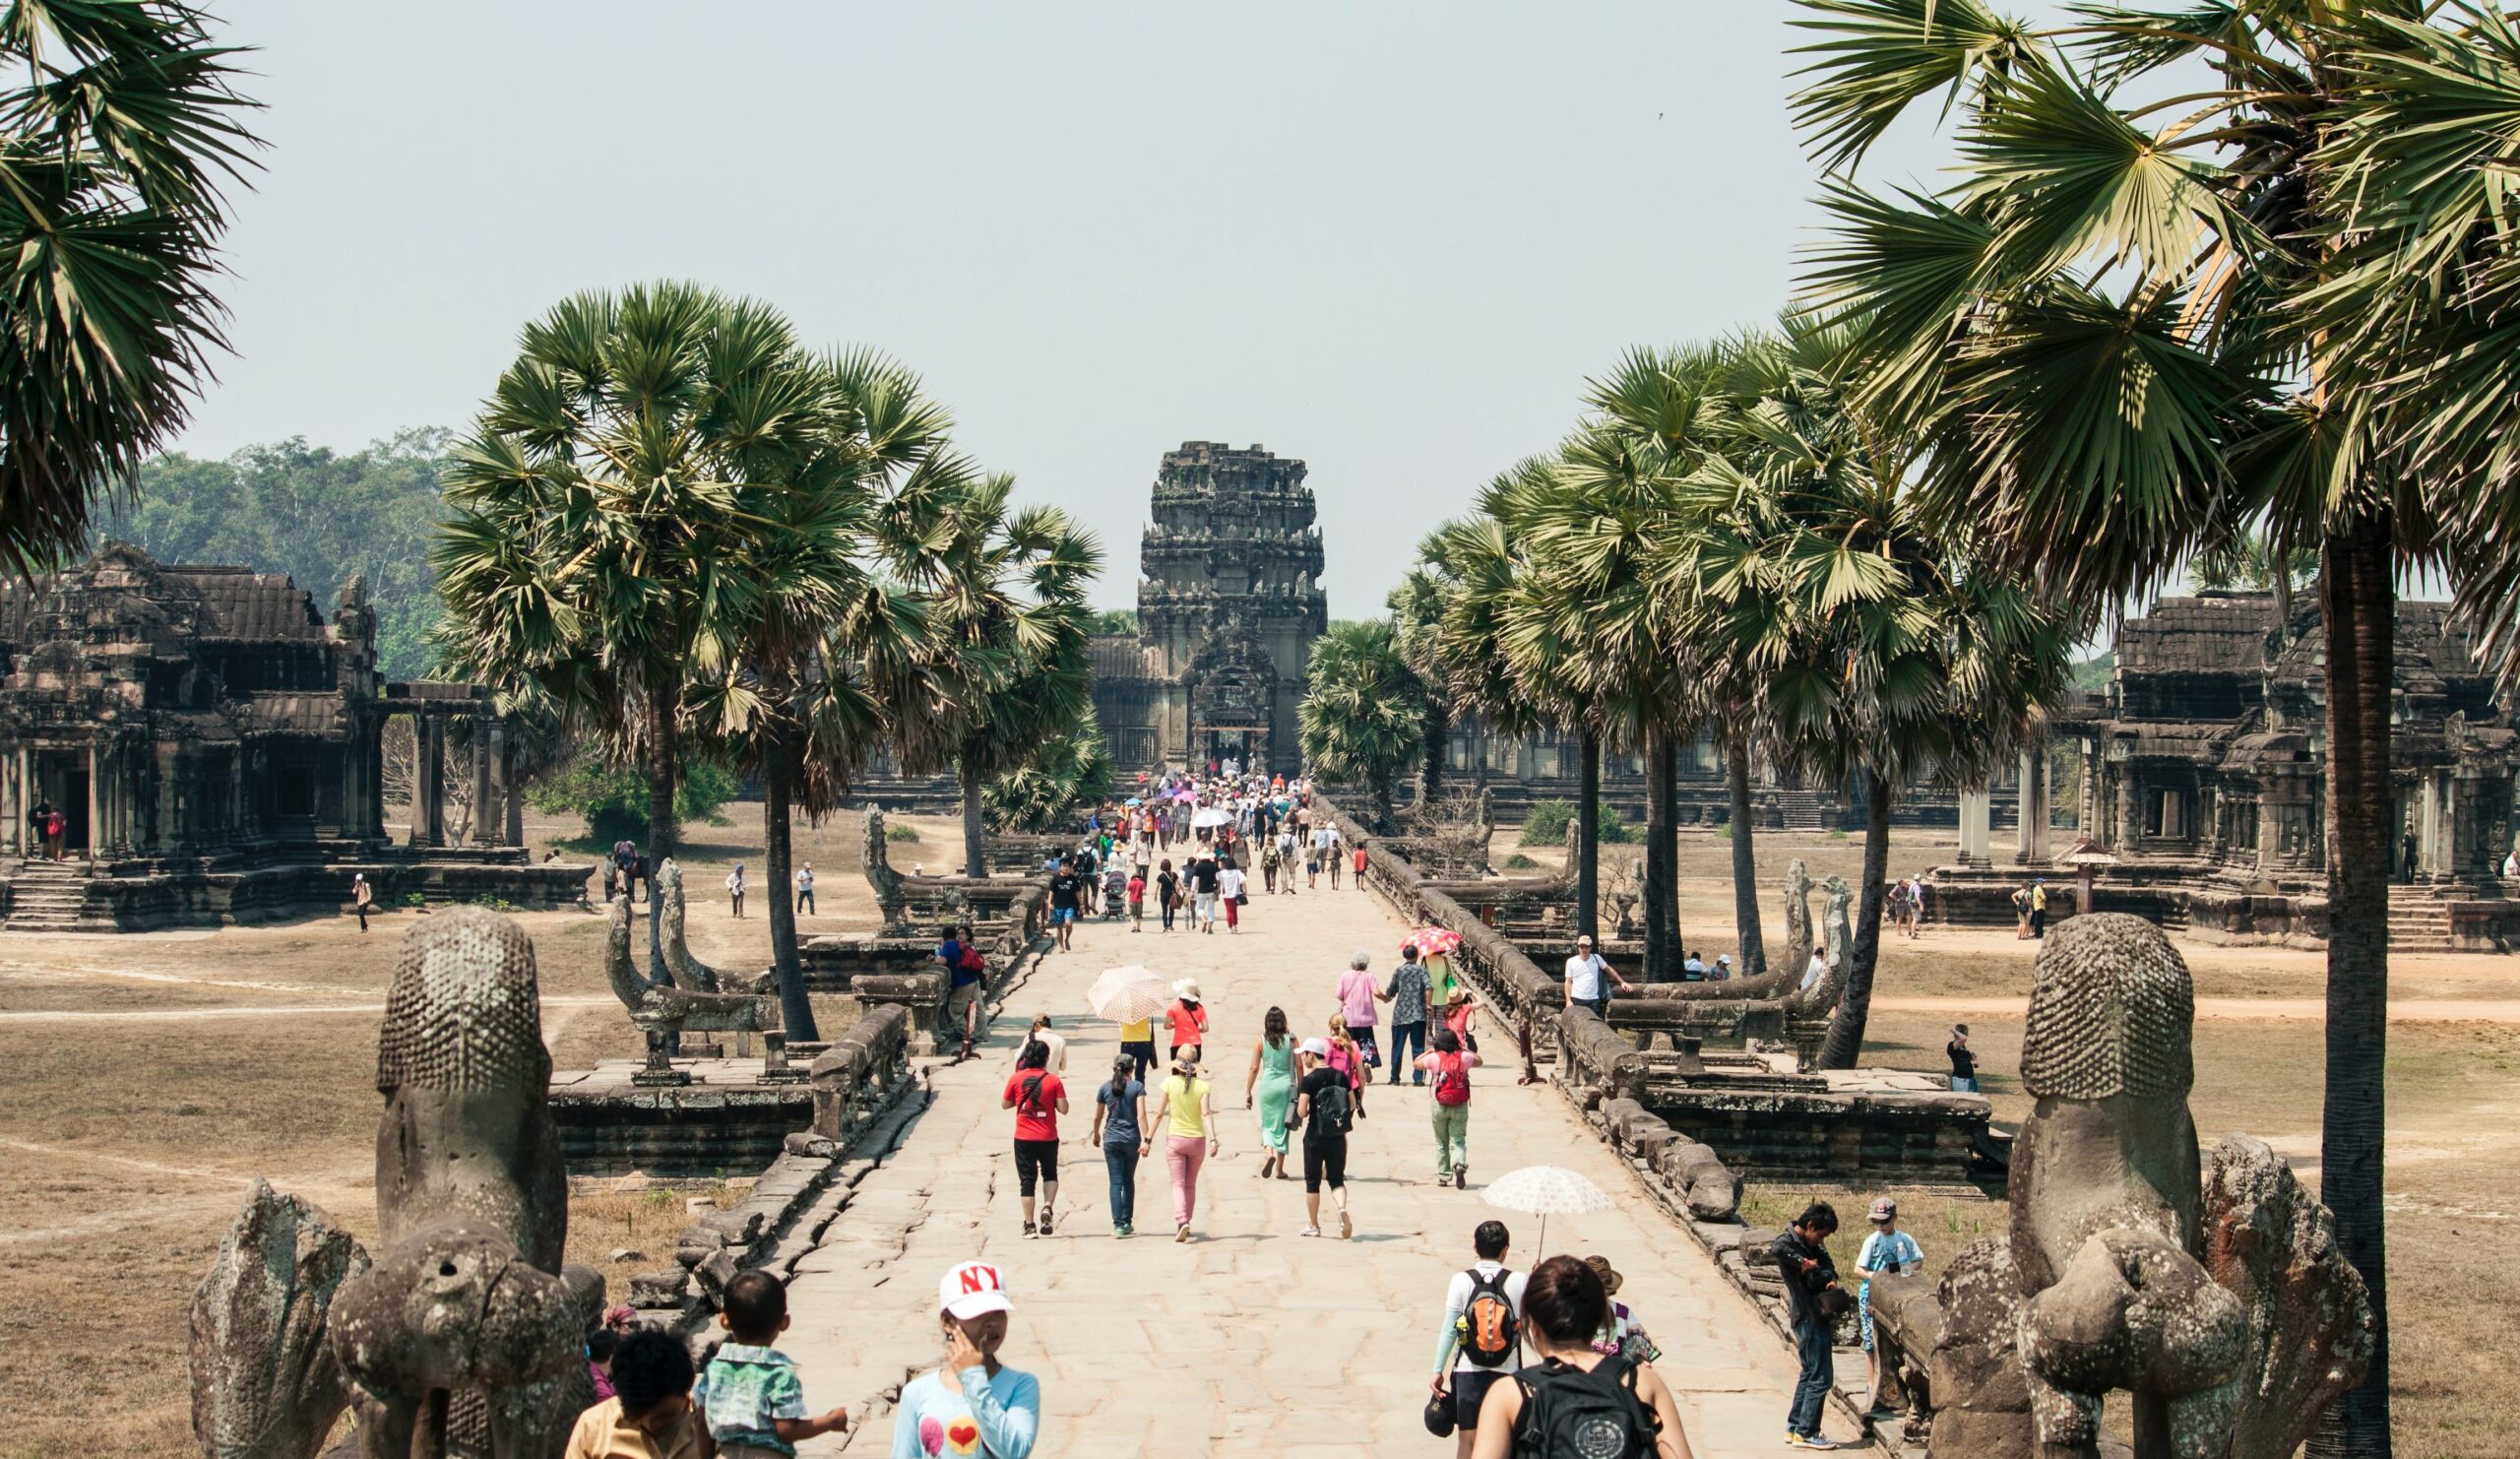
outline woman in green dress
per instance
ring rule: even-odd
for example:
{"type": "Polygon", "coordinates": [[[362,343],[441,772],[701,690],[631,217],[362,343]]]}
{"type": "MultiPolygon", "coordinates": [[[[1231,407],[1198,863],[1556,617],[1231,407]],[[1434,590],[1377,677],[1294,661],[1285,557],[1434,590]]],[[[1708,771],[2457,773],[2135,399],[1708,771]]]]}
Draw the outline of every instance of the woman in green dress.
{"type": "Polygon", "coordinates": [[[1288,1113],[1293,1088],[1293,1044],[1284,1009],[1272,1006],[1265,1016],[1263,1034],[1255,1045],[1246,1081],[1245,1109],[1257,1110],[1259,1129],[1267,1151],[1259,1172],[1261,1177],[1291,1178],[1287,1159],[1290,1141],[1288,1113]]]}

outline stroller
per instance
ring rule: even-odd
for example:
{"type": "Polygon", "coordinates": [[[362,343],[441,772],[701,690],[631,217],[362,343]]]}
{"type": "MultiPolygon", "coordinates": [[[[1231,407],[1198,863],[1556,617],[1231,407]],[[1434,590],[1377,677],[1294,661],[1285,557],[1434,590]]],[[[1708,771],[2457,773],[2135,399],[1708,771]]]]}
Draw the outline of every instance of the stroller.
{"type": "Polygon", "coordinates": [[[1127,873],[1122,866],[1115,862],[1106,866],[1102,875],[1102,920],[1120,920],[1125,915],[1125,904],[1127,873]]]}

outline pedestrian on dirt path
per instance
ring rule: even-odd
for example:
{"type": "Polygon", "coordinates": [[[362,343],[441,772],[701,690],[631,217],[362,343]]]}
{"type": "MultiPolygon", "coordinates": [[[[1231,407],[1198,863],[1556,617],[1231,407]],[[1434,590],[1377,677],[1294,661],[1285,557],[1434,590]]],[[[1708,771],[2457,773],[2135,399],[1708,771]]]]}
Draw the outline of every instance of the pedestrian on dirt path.
{"type": "Polygon", "coordinates": [[[1827,1450],[1838,1446],[1822,1437],[1821,1423],[1826,1398],[1833,1385],[1833,1336],[1835,1320],[1852,1300],[1838,1285],[1836,1269],[1824,1243],[1840,1225],[1833,1207],[1825,1202],[1813,1202],[1776,1238],[1771,1247],[1787,1295],[1790,1323],[1801,1368],[1789,1411],[1787,1445],[1827,1450]]]}
{"type": "Polygon", "coordinates": [[[1326,1041],[1326,1063],[1350,1080],[1354,1117],[1366,1117],[1361,1094],[1365,1079],[1362,1067],[1362,1051],[1349,1036],[1344,1013],[1332,1015],[1328,1025],[1328,1037],[1326,1041]]]}
{"type": "Polygon", "coordinates": [[[1949,1087],[1954,1092],[1976,1093],[1980,1091],[1976,1057],[1969,1046],[1969,1030],[1967,1024],[1954,1024],[1945,1049],[1951,1068],[1949,1087]]]}
{"type": "Polygon", "coordinates": [[[1010,1308],[1001,1268],[977,1261],[960,1264],[943,1275],[938,1288],[939,1316],[946,1352],[942,1365],[905,1385],[900,1398],[889,1459],[1030,1459],[1039,1433],[1040,1387],[1035,1375],[1005,1365],[998,1357],[1008,1331],[1010,1308]]]}
{"type": "Polygon", "coordinates": [[[1165,1137],[1176,1231],[1175,1242],[1187,1241],[1195,1213],[1198,1180],[1205,1162],[1219,1152],[1220,1144],[1214,1117],[1211,1081],[1202,1076],[1195,1058],[1178,1057],[1164,1083],[1147,1141],[1142,1145],[1141,1154],[1152,1154],[1153,1136],[1159,1128],[1165,1137]]]}
{"type": "Polygon", "coordinates": [[[354,873],[351,891],[353,910],[363,934],[369,930],[368,919],[373,907],[374,899],[373,888],[363,873],[354,873]]]}
{"type": "MultiPolygon", "coordinates": [[[[1376,995],[1378,999],[1391,1004],[1393,1047],[1391,1051],[1389,1083],[1398,1085],[1404,1064],[1425,1052],[1429,1007],[1430,982],[1427,970],[1419,960],[1418,949],[1413,941],[1402,948],[1403,962],[1376,995]]],[[[1423,1072],[1412,1066],[1411,1081],[1416,1086],[1424,1082],[1423,1072]]]]}
{"type": "Polygon", "coordinates": [[[1135,1174],[1150,1122],[1146,1116],[1146,1090],[1135,1055],[1124,1052],[1113,1060],[1111,1076],[1096,1092],[1097,1107],[1088,1144],[1100,1147],[1105,1161],[1109,1184],[1109,1205],[1115,1237],[1125,1238],[1133,1235],[1135,1174]]]}
{"type": "Polygon", "coordinates": [[[815,896],[815,877],[811,862],[801,864],[793,876],[795,897],[794,912],[798,915],[814,915],[817,911],[815,896]]]}
{"type": "Polygon", "coordinates": [[[1272,1005],[1264,1017],[1264,1032],[1255,1044],[1246,1082],[1245,1110],[1254,1111],[1266,1152],[1258,1174],[1263,1178],[1290,1178],[1286,1161],[1291,1142],[1289,1106],[1293,1094],[1296,1051],[1284,1009],[1272,1005]]]}
{"type": "Polygon", "coordinates": [[[1472,1459],[1507,1459],[1519,1455],[1581,1455],[1603,1459],[1694,1459],[1673,1394],[1653,1367],[1596,1352],[1591,1343],[1609,1317],[1609,1303],[1599,1277],[1583,1260],[1563,1255],[1544,1259],[1532,1274],[1525,1289],[1523,1335],[1541,1360],[1514,1374],[1512,1383],[1498,1383],[1483,1404],[1472,1459]]]}
{"type": "Polygon", "coordinates": [[[1431,1386],[1438,1397],[1449,1397],[1457,1435],[1456,1454],[1462,1459],[1471,1454],[1487,1390],[1519,1364],[1521,1354],[1520,1332],[1528,1276],[1507,1266],[1511,1235],[1503,1222],[1490,1220],[1479,1224],[1473,1235],[1476,1262],[1471,1268],[1454,1274],[1447,1291],[1431,1386]]]}
{"type": "Polygon", "coordinates": [[[746,884],[745,868],[742,863],[737,863],[727,877],[724,884],[730,899],[731,915],[739,920],[744,916],[743,907],[746,884]]]}
{"type": "Polygon", "coordinates": [[[1348,1206],[1345,1177],[1354,1088],[1348,1074],[1327,1065],[1331,1049],[1327,1040],[1311,1040],[1304,1045],[1301,1075],[1298,1082],[1294,1117],[1301,1125],[1307,1224],[1298,1235],[1319,1237],[1321,1192],[1326,1183],[1331,1191],[1343,1240],[1353,1237],[1354,1225],[1348,1206]]]}
{"type": "Polygon", "coordinates": [[[1377,1003],[1380,990],[1369,969],[1372,961],[1371,953],[1358,948],[1352,955],[1350,966],[1339,980],[1334,992],[1340,1001],[1346,1033],[1363,1053],[1363,1064],[1367,1070],[1380,1064],[1380,1054],[1377,1039],[1377,1003]]]}
{"type": "Polygon", "coordinates": [[[1184,978],[1172,984],[1177,1001],[1166,1012],[1165,1018],[1169,1040],[1170,1057],[1175,1063],[1185,1057],[1196,1063],[1203,1058],[1205,1038],[1209,1025],[1209,1017],[1201,1000],[1199,984],[1194,979],[1184,978]]]}
{"type": "Polygon", "coordinates": [[[1472,1088],[1469,1072],[1481,1062],[1477,1052],[1463,1048],[1451,1028],[1436,1031],[1433,1048],[1417,1062],[1419,1071],[1432,1077],[1431,1121],[1436,1149],[1436,1183],[1466,1188],[1468,1136],[1472,1088]]]}
{"type": "Polygon", "coordinates": [[[1049,1046],[1036,1039],[1028,1041],[1002,1094],[1002,1108],[1016,1111],[1014,1146],[1025,1237],[1051,1234],[1057,1184],[1057,1116],[1069,1110],[1066,1092],[1059,1076],[1048,1068],[1049,1046]],[[1040,1186],[1039,1219],[1036,1224],[1036,1185],[1040,1186]]]}

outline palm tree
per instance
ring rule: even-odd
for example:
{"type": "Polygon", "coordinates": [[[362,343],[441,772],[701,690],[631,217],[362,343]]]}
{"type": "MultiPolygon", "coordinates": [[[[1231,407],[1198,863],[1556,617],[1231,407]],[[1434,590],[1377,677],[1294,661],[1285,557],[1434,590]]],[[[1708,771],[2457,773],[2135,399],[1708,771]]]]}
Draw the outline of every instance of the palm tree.
{"type": "Polygon", "coordinates": [[[2386,0],[2237,0],[2175,11],[2095,3],[2046,32],[1963,0],[1803,0],[1821,39],[1797,109],[1818,154],[1833,169],[1849,166],[1917,99],[1937,96],[1960,132],[1959,180],[1937,193],[1882,196],[1842,179],[1828,185],[1835,228],[1811,281],[1816,307],[1857,322],[1864,407],[1932,447],[1922,491],[1938,521],[1984,523],[2004,564],[2033,571],[2082,604],[2114,607],[2157,588],[2181,560],[2251,530],[2264,533],[2278,561],[2316,545],[2326,641],[2329,941],[2322,1193],[2382,1326],[2370,1370],[2328,1417],[2312,1453],[2385,1455],[2390,1450],[2383,1198],[2392,652],[2397,573],[2449,560],[2469,602],[2508,623],[2510,596],[2479,590],[2509,571],[2511,435],[2501,303],[2508,286],[2507,91],[2515,48],[2509,24],[2483,8],[2386,0]]]}
{"type": "Polygon", "coordinates": [[[933,746],[907,745],[906,766],[952,765],[962,787],[966,875],[986,875],[984,794],[989,783],[1033,763],[1047,745],[1072,735],[1091,716],[1091,668],[1087,642],[1093,618],[1083,600],[1102,561],[1098,540],[1054,507],[1009,510],[1012,477],[981,475],[961,458],[939,456],[909,475],[887,506],[888,537],[922,554],[910,579],[924,599],[933,627],[928,661],[943,706],[933,746]]]}
{"type": "Polygon", "coordinates": [[[1401,772],[1423,755],[1425,690],[1399,648],[1392,625],[1383,619],[1337,623],[1313,645],[1308,665],[1306,693],[1297,710],[1298,735],[1306,761],[1316,774],[1335,782],[1363,782],[1373,801],[1376,834],[1391,834],[1395,827],[1394,789],[1401,772]]]}
{"type": "Polygon", "coordinates": [[[1418,561],[1386,599],[1398,649],[1423,689],[1423,752],[1418,802],[1431,808],[1441,793],[1455,712],[1440,652],[1439,633],[1450,574],[1442,555],[1443,545],[1440,532],[1420,540],[1418,561]]]}
{"type": "Polygon", "coordinates": [[[1079,725],[1067,734],[1050,738],[1029,762],[989,782],[982,792],[987,821],[997,829],[1030,832],[1055,831],[1075,807],[1100,803],[1111,792],[1113,767],[1098,719],[1089,708],[1079,725]]]}
{"type": "Polygon", "coordinates": [[[240,180],[257,141],[242,124],[251,103],[229,86],[239,48],[214,44],[204,13],[167,0],[105,5],[70,0],[16,0],[0,19],[0,65],[22,81],[0,98],[0,560],[22,575],[44,569],[86,540],[98,486],[124,478],[184,424],[214,349],[224,349],[223,308],[211,290],[225,223],[221,183],[240,180]]]}

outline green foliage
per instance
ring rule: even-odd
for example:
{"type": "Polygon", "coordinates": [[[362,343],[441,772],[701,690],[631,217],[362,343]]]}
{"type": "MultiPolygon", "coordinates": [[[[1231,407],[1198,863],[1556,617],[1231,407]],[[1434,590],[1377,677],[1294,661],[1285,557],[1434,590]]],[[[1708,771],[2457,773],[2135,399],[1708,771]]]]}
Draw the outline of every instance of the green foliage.
{"type": "Polygon", "coordinates": [[[1306,695],[1298,709],[1298,730],[1303,753],[1316,774],[1332,782],[1362,783],[1370,788],[1380,809],[1387,813],[1394,782],[1421,757],[1427,689],[1406,663],[1388,620],[1340,623],[1312,646],[1306,695]]]}
{"type": "Polygon", "coordinates": [[[888,825],[885,838],[891,843],[909,844],[922,842],[922,835],[915,827],[905,824],[895,823],[888,825]]]}
{"type": "Polygon", "coordinates": [[[1504,870],[1530,870],[1539,869],[1542,864],[1530,856],[1518,852],[1509,856],[1502,864],[1504,870]]]}
{"type": "Polygon", "coordinates": [[[440,428],[408,429],[348,455],[308,445],[303,437],[246,447],[220,461],[166,452],[142,464],[133,500],[115,504],[97,523],[94,539],[129,540],[163,563],[239,564],[261,572],[285,574],[327,610],[350,576],[364,576],[377,619],[379,666],[389,678],[424,676],[437,657],[424,638],[440,614],[426,548],[444,514],[438,482],[450,435],[440,428]]]}
{"type": "Polygon", "coordinates": [[[2116,665],[2114,649],[2102,653],[2094,658],[2077,662],[2070,666],[2070,684],[2076,689],[2088,692],[2105,692],[2113,681],[2116,665]]]}
{"type": "Polygon", "coordinates": [[[1134,636],[1140,632],[1140,618],[1135,609],[1110,609],[1092,612],[1087,619],[1087,632],[1094,635],[1111,635],[1134,636]]]}
{"type": "MultiPolygon", "coordinates": [[[[528,792],[528,802],[544,814],[577,814],[587,820],[588,839],[603,847],[624,839],[644,844],[648,827],[650,781],[641,770],[612,763],[591,746],[582,749],[557,771],[535,784],[528,792]]],[[[675,812],[680,823],[729,824],[720,809],[742,790],[740,781],[729,771],[710,760],[696,759],[685,761],[675,787],[675,812]]]]}
{"type": "Polygon", "coordinates": [[[0,150],[8,185],[0,190],[0,563],[24,573],[71,553],[88,536],[98,486],[125,479],[184,423],[215,350],[223,349],[223,308],[210,290],[220,269],[224,183],[238,180],[257,140],[242,125],[251,103],[230,88],[237,48],[213,43],[203,12],[172,0],[15,0],[0,25],[0,150]]]}
{"type": "Polygon", "coordinates": [[[1110,793],[1113,770],[1099,725],[1089,709],[1081,725],[1071,733],[1048,741],[1029,763],[993,779],[983,787],[983,808],[989,824],[999,830],[1038,833],[1059,829],[1079,806],[1102,802],[1110,793]]]}
{"type": "MultiPolygon", "coordinates": [[[[1524,846],[1560,846],[1564,844],[1568,827],[1576,818],[1579,808],[1572,802],[1551,797],[1533,801],[1518,842],[1524,846]]],[[[1601,844],[1633,844],[1640,840],[1640,832],[1626,823],[1614,808],[1605,804],[1600,811],[1599,837],[1601,844]]]]}

